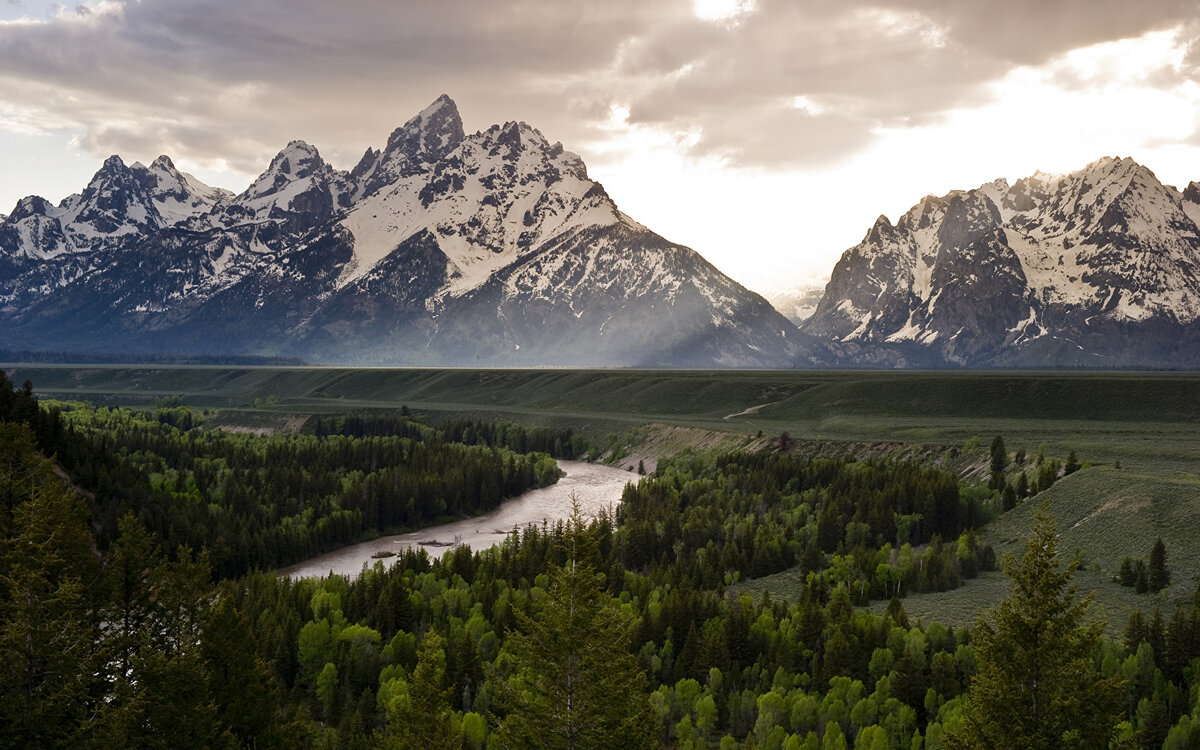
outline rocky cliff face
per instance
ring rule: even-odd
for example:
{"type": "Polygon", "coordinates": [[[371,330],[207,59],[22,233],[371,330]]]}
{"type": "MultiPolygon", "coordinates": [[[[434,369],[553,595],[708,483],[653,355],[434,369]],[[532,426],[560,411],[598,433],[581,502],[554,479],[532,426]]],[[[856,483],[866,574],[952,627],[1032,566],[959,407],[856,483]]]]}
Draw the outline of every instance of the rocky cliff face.
{"type": "Polygon", "coordinates": [[[902,365],[1191,367],[1200,364],[1198,321],[1200,314],[1200,189],[1195,182],[1182,192],[1161,184],[1150,171],[1130,160],[1105,158],[1066,176],[1035,175],[1010,186],[1003,180],[939,198],[925,197],[893,226],[882,216],[860,244],[847,251],[838,263],[815,314],[804,325],[805,332],[832,342],[849,363],[902,365]]]}
{"type": "Polygon", "coordinates": [[[111,157],[83,193],[54,206],[39,198],[25,198],[0,225],[0,315],[6,328],[0,347],[117,352],[284,354],[325,362],[457,365],[793,366],[819,363],[797,329],[760,298],[723,275],[691,250],[668,242],[623,214],[578,158],[525,123],[511,122],[466,135],[456,105],[444,95],[391,134],[383,150],[369,149],[351,172],[334,169],[305,141],[289,142],[254,183],[238,196],[204,186],[160,157],[149,169],[111,157]]]}

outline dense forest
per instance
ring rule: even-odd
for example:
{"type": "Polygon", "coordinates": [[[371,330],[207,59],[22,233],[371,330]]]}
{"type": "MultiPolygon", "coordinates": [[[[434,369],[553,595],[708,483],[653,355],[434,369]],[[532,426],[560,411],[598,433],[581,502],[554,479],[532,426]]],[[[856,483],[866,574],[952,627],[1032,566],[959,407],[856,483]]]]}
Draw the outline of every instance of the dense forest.
{"type": "MultiPolygon", "coordinates": [[[[206,550],[217,578],[241,575],[250,570],[284,566],[385,531],[418,528],[446,519],[477,515],[497,507],[503,499],[555,482],[560,472],[549,454],[514,450],[500,442],[473,441],[469,446],[419,422],[355,417],[318,421],[311,434],[268,436],[196,429],[202,417],[186,407],[159,408],[154,413],[63,404],[57,406],[62,423],[53,452],[74,481],[94,495],[93,512],[102,546],[116,537],[119,519],[130,512],[171,556],[180,546],[206,550]]],[[[555,434],[541,442],[553,448],[555,434]]]]}
{"type": "Polygon", "coordinates": [[[488,502],[557,476],[544,450],[577,450],[575,436],[472,423],[436,428],[407,419],[315,422],[304,436],[253,436],[200,429],[199,416],[178,408],[142,414],[77,406],[43,409],[28,387],[0,386],[0,747],[602,748],[613,747],[876,749],[957,748],[1189,748],[1200,742],[1200,599],[1171,613],[1135,614],[1120,643],[1102,639],[1058,554],[1053,523],[1042,513],[1022,557],[1004,560],[1011,593],[990,619],[971,630],[908,621],[901,597],[914,591],[946,589],[996,562],[973,532],[993,506],[943,472],[907,464],[809,460],[778,453],[680,456],[628,489],[616,515],[526,528],[491,550],[453,549],[437,560],[409,551],[354,578],[287,580],[268,569],[340,539],[315,533],[319,520],[356,514],[346,538],[384,525],[473,510],[486,489],[488,502]],[[797,566],[807,573],[803,594],[789,603],[739,593],[739,581],[797,566]],[[882,615],[857,607],[873,598],[889,601],[882,615]],[[313,537],[278,536],[302,523],[313,537]]]}

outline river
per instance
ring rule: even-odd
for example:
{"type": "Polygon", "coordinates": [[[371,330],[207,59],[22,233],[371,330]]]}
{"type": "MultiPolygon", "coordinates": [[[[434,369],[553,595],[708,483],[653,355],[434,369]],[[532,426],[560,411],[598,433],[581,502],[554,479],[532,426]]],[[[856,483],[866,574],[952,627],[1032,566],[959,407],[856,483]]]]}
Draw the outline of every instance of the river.
{"type": "MultiPolygon", "coordinates": [[[[515,528],[566,518],[571,512],[571,493],[575,495],[584,516],[594,516],[599,510],[618,505],[626,482],[638,480],[637,474],[609,466],[571,461],[558,461],[559,467],[567,473],[555,485],[530,491],[504,502],[494,511],[475,517],[396,536],[388,536],[342,548],[278,570],[278,574],[292,577],[323,576],[332,573],[351,576],[359,574],[364,564],[371,565],[376,561],[375,555],[381,551],[397,552],[407,548],[423,546],[432,557],[439,557],[454,544],[467,544],[474,550],[487,548],[499,543],[515,528]],[[439,544],[420,544],[432,541],[439,544]]],[[[385,567],[389,558],[383,559],[385,567]]]]}

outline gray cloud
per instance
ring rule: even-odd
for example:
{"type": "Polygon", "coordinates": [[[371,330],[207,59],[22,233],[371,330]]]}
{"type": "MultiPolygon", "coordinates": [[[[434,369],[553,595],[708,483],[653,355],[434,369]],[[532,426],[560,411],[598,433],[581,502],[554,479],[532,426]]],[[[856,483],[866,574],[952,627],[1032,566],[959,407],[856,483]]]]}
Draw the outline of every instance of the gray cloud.
{"type": "Polygon", "coordinates": [[[151,156],[160,152],[201,162],[222,159],[238,170],[254,174],[287,139],[304,137],[338,165],[350,166],[367,145],[382,145],[388,132],[444,91],[460,102],[469,129],[511,119],[524,119],[578,151],[607,136],[601,125],[613,106],[628,107],[630,122],[700,135],[695,152],[722,155],[739,164],[790,168],[829,164],[867,145],[879,126],[904,127],[934,121],[953,107],[979,102],[987,95],[981,85],[1022,64],[1036,64],[1074,47],[1170,27],[1190,18],[1191,3],[1180,0],[1017,0],[1003,4],[940,0],[877,0],[869,2],[759,0],[754,10],[726,24],[695,19],[690,1],[450,0],[441,3],[358,0],[334,4],[323,0],[144,0],[64,15],[38,26],[0,25],[0,87],[5,105],[35,114],[34,121],[84,129],[81,145],[100,156],[113,152],[151,156]],[[813,106],[808,111],[792,105],[801,95],[813,106]]]}

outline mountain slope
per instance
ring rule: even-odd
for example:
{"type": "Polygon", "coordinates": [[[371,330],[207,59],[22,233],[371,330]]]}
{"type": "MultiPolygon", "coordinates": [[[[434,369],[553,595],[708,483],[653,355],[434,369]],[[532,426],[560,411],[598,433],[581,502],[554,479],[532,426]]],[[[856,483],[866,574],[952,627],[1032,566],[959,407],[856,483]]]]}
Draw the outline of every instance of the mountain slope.
{"type": "Polygon", "coordinates": [[[726,277],[688,248],[672,244],[624,215],[579,159],[525,123],[511,122],[466,135],[455,103],[444,95],[392,133],[382,150],[369,149],[350,172],[334,169],[305,141],[291,141],[240,196],[219,193],[190,178],[145,177],[173,166],[163,157],[149,170],[110,158],[86,191],[55,208],[39,198],[24,199],[0,227],[0,295],[5,347],[78,351],[285,354],[322,362],[452,365],[790,366],[820,362],[796,328],[759,297],[726,277]]]}
{"type": "Polygon", "coordinates": [[[805,332],[830,341],[843,356],[859,364],[1002,366],[1116,366],[1187,367],[1200,365],[1200,323],[1200,188],[1194,183],[1183,193],[1161,184],[1150,171],[1129,159],[1105,158],[1065,176],[1035,175],[1010,185],[1002,180],[942,197],[925,197],[893,226],[882,216],[864,239],[840,259],[814,315],[802,326],[805,332]]]}

